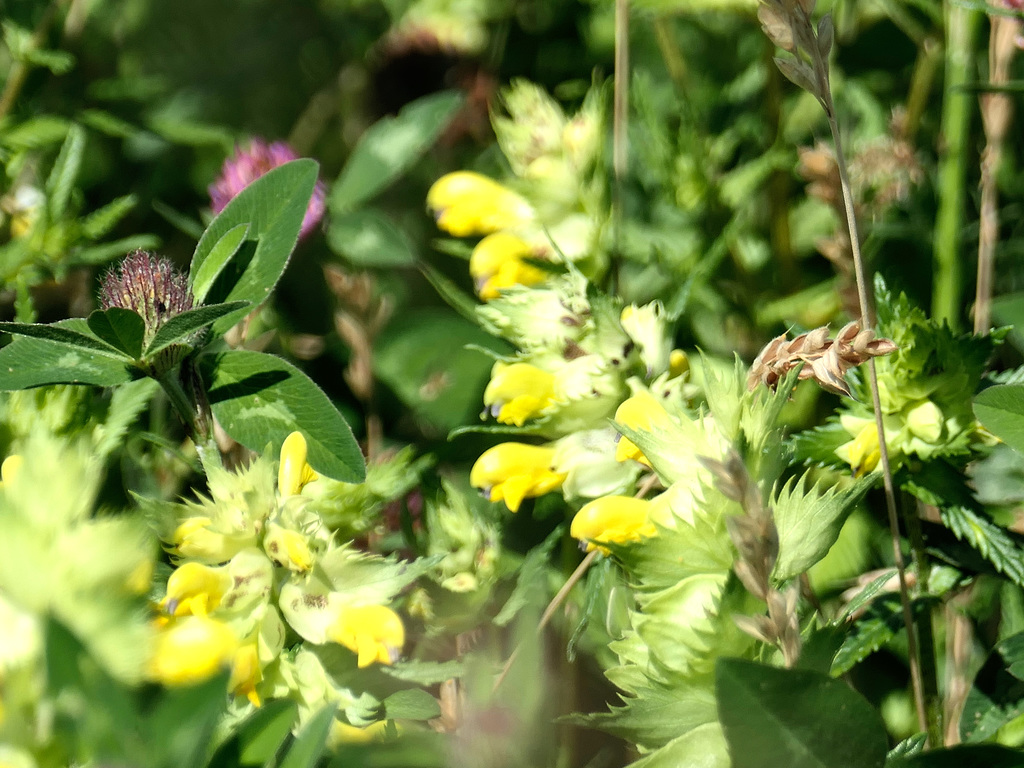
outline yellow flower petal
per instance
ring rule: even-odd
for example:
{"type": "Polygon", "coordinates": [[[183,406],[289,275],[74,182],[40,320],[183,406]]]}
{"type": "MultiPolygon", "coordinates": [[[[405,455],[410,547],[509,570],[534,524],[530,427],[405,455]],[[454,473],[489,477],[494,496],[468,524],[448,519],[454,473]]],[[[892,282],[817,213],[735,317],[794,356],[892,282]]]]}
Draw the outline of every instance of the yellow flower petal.
{"type": "Polygon", "coordinates": [[[296,431],[289,434],[283,443],[280,453],[280,461],[278,479],[278,491],[283,496],[297,495],[307,483],[316,479],[317,475],[307,463],[307,443],[302,433],[296,431]]]}
{"type": "Polygon", "coordinates": [[[459,171],[444,176],[435,183],[428,192],[427,205],[434,213],[439,227],[458,237],[480,234],[486,234],[514,227],[532,219],[534,215],[533,209],[525,199],[489,178],[473,172],[459,171]]]}
{"type": "Polygon", "coordinates": [[[209,678],[230,664],[239,644],[234,632],[224,623],[200,616],[188,616],[170,623],[157,635],[153,654],[150,660],[149,671],[152,680],[171,686],[195,684],[209,678]]]}
{"type": "Polygon", "coordinates": [[[405,641],[404,626],[400,617],[388,607],[380,605],[342,607],[328,631],[328,638],[356,652],[358,665],[361,669],[375,662],[390,664],[397,660],[405,641]]]}
{"type": "Polygon", "coordinates": [[[555,402],[555,375],[527,363],[515,363],[511,364],[497,363],[492,372],[492,377],[484,393],[483,400],[484,404],[497,419],[499,423],[522,426],[525,421],[540,414],[555,402]]]}
{"type": "Polygon", "coordinates": [[[582,542],[586,542],[587,551],[599,548],[607,554],[608,550],[599,544],[609,542],[622,543],[656,535],[656,528],[649,519],[650,501],[624,496],[608,496],[594,500],[583,506],[575,516],[571,525],[570,534],[582,542]]]}
{"type": "Polygon", "coordinates": [[[491,501],[504,501],[511,511],[517,511],[524,498],[539,496],[559,488],[567,476],[565,472],[556,472],[551,468],[555,452],[553,448],[510,442],[494,446],[483,453],[475,463],[471,471],[470,480],[472,485],[485,491],[491,501]]]}

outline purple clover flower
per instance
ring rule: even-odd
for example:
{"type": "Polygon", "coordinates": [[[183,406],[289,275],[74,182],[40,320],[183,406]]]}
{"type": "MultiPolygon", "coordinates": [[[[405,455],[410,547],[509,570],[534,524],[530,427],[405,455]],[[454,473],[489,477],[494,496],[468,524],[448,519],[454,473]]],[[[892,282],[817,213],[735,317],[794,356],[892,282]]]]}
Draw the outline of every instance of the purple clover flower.
{"type": "MultiPolygon", "coordinates": [[[[261,139],[253,139],[245,148],[237,147],[233,155],[225,160],[219,177],[209,188],[213,213],[218,213],[249,184],[271,170],[298,157],[292,148],[283,142],[268,143],[261,139]]],[[[300,229],[300,239],[305,237],[318,225],[325,211],[326,187],[318,179],[300,229]]]]}

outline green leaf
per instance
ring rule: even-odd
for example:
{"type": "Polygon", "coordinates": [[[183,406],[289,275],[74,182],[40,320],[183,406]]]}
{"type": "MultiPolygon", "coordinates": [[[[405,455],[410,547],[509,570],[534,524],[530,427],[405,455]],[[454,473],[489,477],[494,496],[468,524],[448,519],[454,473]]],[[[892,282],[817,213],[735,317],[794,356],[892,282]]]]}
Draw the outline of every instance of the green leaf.
{"type": "Polygon", "coordinates": [[[245,307],[251,306],[247,301],[235,301],[222,304],[216,304],[208,305],[184,312],[169,319],[165,324],[161,326],[145,351],[145,357],[151,357],[172,344],[179,342],[200,329],[211,324],[219,318],[245,307]]]}
{"type": "Polygon", "coordinates": [[[145,333],[145,321],[136,311],[118,307],[112,307],[107,310],[97,310],[91,313],[87,320],[89,329],[103,341],[120,351],[133,360],[137,360],[141,357],[143,340],[145,333]]]}
{"type": "Polygon", "coordinates": [[[447,430],[473,420],[479,414],[481,397],[493,364],[491,359],[467,345],[496,348],[504,345],[476,326],[447,312],[432,309],[410,312],[392,322],[387,335],[378,341],[373,360],[376,375],[395,392],[397,396],[419,416],[442,430],[447,430]]]}
{"type": "MultiPolygon", "coordinates": [[[[301,224],[317,180],[318,165],[311,159],[299,159],[277,167],[250,184],[232,200],[210,225],[199,242],[191,263],[189,281],[194,286],[199,275],[210,277],[210,272],[220,272],[205,295],[214,302],[247,301],[257,306],[267,298],[280,277],[297,242],[301,224]],[[225,266],[218,270],[204,267],[209,258],[220,258],[221,250],[214,254],[214,250],[228,232],[240,224],[249,224],[248,234],[225,266]]],[[[214,333],[223,333],[248,312],[242,309],[218,319],[213,326],[214,333]]]]}
{"type": "Polygon", "coordinates": [[[369,268],[401,267],[415,265],[416,258],[411,244],[406,236],[389,217],[382,212],[370,209],[363,209],[333,216],[327,231],[327,240],[332,250],[354,265],[369,268]]]}
{"type": "Polygon", "coordinates": [[[220,424],[231,437],[252,450],[262,452],[270,442],[275,457],[287,435],[296,430],[303,432],[308,445],[308,463],[320,474],[344,482],[360,483],[365,477],[364,460],[350,428],[341,415],[317,385],[299,370],[280,358],[256,352],[234,350],[201,356],[199,362],[213,412],[220,424]]]}
{"type": "Polygon", "coordinates": [[[1024,452],[1024,385],[1001,385],[988,388],[977,395],[974,400],[974,413],[983,426],[1017,451],[1024,452]]]}
{"type": "Polygon", "coordinates": [[[239,249],[248,236],[250,225],[246,222],[237,225],[226,231],[223,235],[214,245],[200,267],[189,276],[190,288],[196,305],[204,303],[207,294],[224,268],[239,249]]]}
{"type": "MultiPolygon", "coordinates": [[[[831,671],[832,677],[844,674],[869,655],[882,647],[904,629],[903,616],[899,596],[890,594],[873,602],[868,606],[863,615],[856,620],[833,661],[831,671]]],[[[929,596],[923,596],[912,600],[911,605],[915,614],[925,613],[936,598],[929,596]]]]}
{"type": "Polygon", "coordinates": [[[84,327],[70,327],[66,322],[51,324],[18,323],[14,322],[0,322],[0,331],[12,334],[36,338],[50,343],[98,353],[115,358],[125,357],[119,350],[96,336],[88,324],[83,321],[84,327]]]}
{"type": "Polygon", "coordinates": [[[55,220],[62,218],[66,210],[81,165],[86,139],[85,131],[80,125],[72,124],[68,130],[67,135],[45,185],[48,196],[48,205],[50,216],[55,220]]]}
{"type": "Polygon", "coordinates": [[[878,712],[846,683],[816,672],[780,669],[745,660],[722,658],[716,664],[716,689],[719,713],[734,768],[761,768],[765,766],[785,766],[789,768],[882,768],[888,748],[885,726],[878,712]]]}
{"type": "Polygon", "coordinates": [[[534,547],[528,552],[521,565],[514,589],[506,602],[492,621],[495,626],[505,626],[510,623],[520,611],[529,606],[540,607],[546,598],[545,574],[548,558],[555,544],[563,538],[564,532],[563,527],[554,529],[542,543],[534,547]]]}
{"type": "Polygon", "coordinates": [[[441,716],[441,709],[437,700],[423,689],[415,688],[398,691],[383,700],[385,715],[388,719],[429,720],[441,716]]]}
{"type": "Polygon", "coordinates": [[[1019,633],[1003,640],[996,645],[977,674],[964,705],[959,725],[961,737],[965,742],[977,742],[989,738],[1001,727],[1024,713],[1024,675],[1020,669],[1024,664],[1024,633],[1019,633]]]}
{"type": "Polygon", "coordinates": [[[477,312],[478,302],[463,291],[447,276],[424,262],[420,268],[426,278],[436,290],[441,298],[466,319],[474,323],[479,323],[477,312]]]}
{"type": "Polygon", "coordinates": [[[993,299],[991,307],[992,315],[1000,325],[1013,327],[1009,333],[1009,340],[1019,350],[1024,349],[1024,293],[1015,293],[997,297],[993,299]]]}
{"type": "Polygon", "coordinates": [[[335,718],[335,706],[327,705],[310,719],[294,741],[286,754],[279,764],[279,768],[312,768],[323,753],[328,735],[335,718]]]}
{"type": "Polygon", "coordinates": [[[71,124],[67,119],[49,115],[42,115],[21,122],[0,134],[0,142],[15,150],[21,150],[37,148],[57,143],[65,138],[71,124]]]}
{"type": "MultiPolygon", "coordinates": [[[[15,390],[50,384],[68,383],[101,386],[114,386],[132,381],[137,375],[123,357],[115,357],[115,350],[109,349],[110,354],[97,352],[37,338],[17,338],[8,346],[0,350],[0,390],[15,390]]],[[[72,330],[89,331],[84,318],[60,322],[59,326],[72,330]]]]}
{"type": "Polygon", "coordinates": [[[849,602],[843,609],[839,616],[840,620],[844,621],[849,617],[853,615],[883,592],[887,583],[897,574],[896,569],[887,570],[863,587],[849,602]]]}
{"type": "Polygon", "coordinates": [[[779,536],[779,555],[772,576],[779,580],[786,580],[802,573],[823,558],[839,537],[840,530],[851,512],[874,482],[874,477],[862,478],[843,490],[833,487],[822,490],[818,484],[808,489],[808,474],[804,474],[797,481],[791,480],[776,492],[772,505],[779,536]]]}
{"type": "Polygon", "coordinates": [[[941,518],[946,527],[959,539],[967,543],[998,570],[1019,585],[1024,586],[1024,548],[1018,542],[1020,536],[1013,536],[1005,529],[985,517],[983,513],[964,506],[940,507],[941,518]]]}
{"type": "Polygon", "coordinates": [[[899,758],[887,763],[885,768],[973,768],[983,766],[987,768],[1019,768],[1022,764],[1022,754],[1020,750],[993,744],[983,745],[962,745],[947,749],[934,750],[904,758],[899,758]]]}
{"type": "Polygon", "coordinates": [[[201,768],[206,762],[214,732],[223,712],[228,681],[226,672],[197,685],[167,690],[147,718],[146,741],[150,764],[168,768],[201,768]]]}
{"type": "Polygon", "coordinates": [[[272,760],[288,735],[297,716],[297,703],[288,699],[276,699],[266,703],[232,729],[233,733],[232,737],[219,747],[210,762],[210,768],[235,768],[240,765],[251,766],[263,765],[272,760]]]}
{"type": "Polygon", "coordinates": [[[445,662],[439,662],[412,660],[404,660],[392,665],[387,665],[379,668],[382,673],[392,678],[421,685],[433,685],[453,679],[462,677],[466,672],[466,664],[458,659],[445,662]]]}
{"type": "Polygon", "coordinates": [[[136,198],[132,195],[125,195],[114,200],[85,217],[81,221],[83,235],[90,240],[96,240],[105,235],[119,223],[136,205],[136,198]]]}
{"type": "Polygon", "coordinates": [[[447,126],[451,118],[464,101],[462,95],[454,90],[427,96],[405,106],[396,117],[384,117],[365,132],[349,158],[330,194],[329,202],[332,212],[339,213],[350,211],[371,198],[413,165],[447,126]]]}

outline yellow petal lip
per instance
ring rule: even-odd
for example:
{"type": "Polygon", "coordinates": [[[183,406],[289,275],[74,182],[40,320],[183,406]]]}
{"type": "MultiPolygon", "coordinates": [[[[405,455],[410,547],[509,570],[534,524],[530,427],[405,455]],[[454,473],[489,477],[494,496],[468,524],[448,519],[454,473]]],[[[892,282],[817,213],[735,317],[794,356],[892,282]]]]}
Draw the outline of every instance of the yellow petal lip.
{"type": "Polygon", "coordinates": [[[168,580],[166,596],[160,605],[169,615],[176,616],[196,615],[205,616],[210,611],[215,610],[231,584],[231,580],[223,568],[215,568],[192,562],[182,564],[172,573],[168,580]]]}
{"type": "Polygon", "coordinates": [[[534,215],[532,208],[524,198],[486,176],[468,171],[458,171],[446,175],[433,184],[427,195],[427,205],[435,214],[438,227],[458,237],[487,234],[514,227],[532,219],[534,215]]]}
{"type": "Polygon", "coordinates": [[[553,448],[512,442],[497,444],[484,452],[476,461],[471,471],[470,478],[471,485],[484,491],[492,502],[504,501],[511,511],[516,512],[525,498],[539,496],[560,488],[568,473],[555,471],[552,464],[555,452],[553,448]]]}
{"type": "Polygon", "coordinates": [[[328,631],[328,637],[356,653],[358,666],[364,668],[374,663],[391,664],[398,660],[405,641],[404,626],[400,617],[391,609],[384,605],[343,606],[328,631]]]}
{"type": "Polygon", "coordinates": [[[484,237],[473,250],[469,264],[469,270],[481,299],[486,301],[499,297],[501,291],[518,285],[529,286],[543,282],[547,277],[545,271],[525,261],[524,258],[535,255],[535,250],[524,240],[508,232],[500,231],[484,237]]]}
{"type": "Polygon", "coordinates": [[[201,616],[188,616],[171,622],[157,635],[153,654],[149,664],[150,677],[155,681],[169,686],[190,685],[206,680],[230,664],[239,644],[234,632],[224,623],[201,616]]]}
{"type": "Polygon", "coordinates": [[[553,403],[555,398],[555,376],[528,363],[516,363],[508,364],[498,363],[495,367],[483,397],[484,404],[497,419],[499,423],[521,426],[529,419],[539,415],[553,403]]]}
{"type": "Polygon", "coordinates": [[[309,482],[315,480],[317,476],[307,462],[307,443],[301,432],[295,431],[287,436],[282,445],[280,453],[280,462],[278,476],[278,491],[283,496],[290,496],[299,494],[304,486],[309,482]]]}
{"type": "Polygon", "coordinates": [[[608,549],[599,545],[603,543],[625,543],[656,535],[656,528],[649,519],[650,501],[624,496],[608,496],[594,500],[583,506],[575,516],[570,528],[570,535],[584,543],[588,551],[598,548],[607,553],[608,549]]]}

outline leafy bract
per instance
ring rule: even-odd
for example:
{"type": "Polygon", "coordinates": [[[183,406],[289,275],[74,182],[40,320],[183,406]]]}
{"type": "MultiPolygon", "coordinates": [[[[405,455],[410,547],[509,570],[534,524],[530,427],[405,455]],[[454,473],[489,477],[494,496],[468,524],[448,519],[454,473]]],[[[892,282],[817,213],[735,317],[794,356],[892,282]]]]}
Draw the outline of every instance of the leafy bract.
{"type": "Polygon", "coordinates": [[[991,432],[1016,450],[1024,452],[1024,385],[1001,385],[988,388],[977,395],[974,401],[974,412],[980,422],[991,432]]]}
{"type": "MultiPolygon", "coordinates": [[[[233,198],[206,230],[198,244],[191,263],[188,283],[195,294],[196,290],[216,302],[246,301],[256,306],[265,300],[283,272],[297,241],[302,222],[317,180],[318,164],[311,159],[299,159],[281,165],[254,181],[233,198]],[[249,226],[239,244],[235,244],[242,224],[249,226]],[[227,263],[216,267],[222,259],[227,263]],[[213,264],[206,266],[212,257],[213,264]]],[[[214,333],[223,333],[249,311],[243,307],[213,322],[214,333]]]]}
{"type": "Polygon", "coordinates": [[[303,373],[282,359],[263,353],[236,350],[203,355],[199,361],[201,374],[207,386],[210,405],[219,423],[232,438],[254,451],[262,452],[269,441],[273,454],[278,454],[285,438],[293,431],[302,431],[308,444],[308,462],[319,474],[345,482],[361,482],[365,476],[364,460],[350,428],[341,415],[320,388],[303,373]]]}

